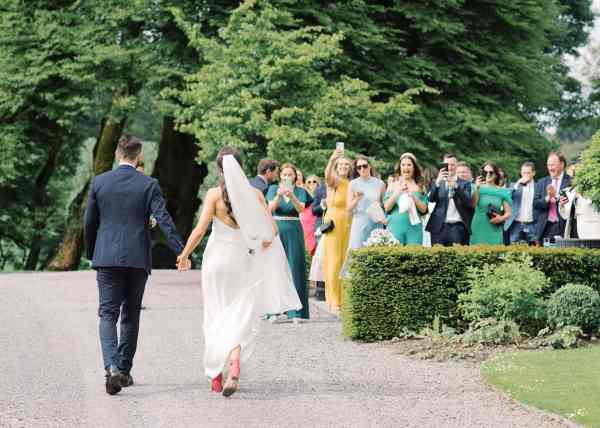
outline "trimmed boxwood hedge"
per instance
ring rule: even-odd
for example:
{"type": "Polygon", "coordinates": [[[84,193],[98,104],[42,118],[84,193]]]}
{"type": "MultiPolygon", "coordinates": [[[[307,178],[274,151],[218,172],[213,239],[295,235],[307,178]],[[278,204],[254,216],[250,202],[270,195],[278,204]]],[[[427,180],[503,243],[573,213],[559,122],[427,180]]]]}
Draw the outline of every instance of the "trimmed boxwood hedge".
{"type": "Polygon", "coordinates": [[[509,253],[526,253],[531,256],[535,268],[544,272],[552,284],[545,292],[548,296],[567,283],[587,284],[600,292],[600,250],[580,249],[565,249],[516,246],[507,247],[503,246],[438,247],[430,248],[397,246],[393,247],[370,247],[354,251],[350,268],[351,278],[344,283],[343,324],[343,334],[354,339],[368,341],[386,340],[397,336],[404,329],[416,331],[431,323],[436,315],[440,316],[443,322],[454,327],[465,327],[465,322],[461,319],[457,306],[458,295],[467,290],[466,270],[468,266],[480,267],[486,263],[495,264],[501,262],[501,255],[509,253]]]}

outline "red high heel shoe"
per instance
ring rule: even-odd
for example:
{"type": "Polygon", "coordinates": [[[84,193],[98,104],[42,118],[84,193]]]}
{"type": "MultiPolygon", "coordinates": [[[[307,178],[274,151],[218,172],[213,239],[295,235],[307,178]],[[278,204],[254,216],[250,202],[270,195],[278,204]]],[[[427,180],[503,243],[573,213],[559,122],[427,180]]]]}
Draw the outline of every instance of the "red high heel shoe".
{"type": "Polygon", "coordinates": [[[239,388],[240,364],[240,360],[233,360],[230,364],[229,373],[228,378],[223,390],[223,396],[228,397],[235,393],[239,388]]]}
{"type": "Polygon", "coordinates": [[[211,384],[211,388],[213,392],[220,393],[223,391],[222,378],[222,373],[219,373],[218,377],[213,378],[211,384]]]}

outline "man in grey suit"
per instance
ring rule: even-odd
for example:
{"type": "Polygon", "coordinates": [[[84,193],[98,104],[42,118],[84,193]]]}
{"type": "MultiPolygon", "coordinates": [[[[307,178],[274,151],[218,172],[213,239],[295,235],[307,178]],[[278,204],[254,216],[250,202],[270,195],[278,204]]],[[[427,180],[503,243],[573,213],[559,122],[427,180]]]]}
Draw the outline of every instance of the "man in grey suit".
{"type": "Polygon", "coordinates": [[[97,272],[97,281],[99,292],[99,307],[98,314],[100,318],[99,333],[105,372],[105,386],[107,394],[114,395],[123,387],[133,385],[133,379],[130,374],[137,345],[139,328],[140,310],[146,283],[152,265],[151,254],[150,219],[151,215],[163,231],[171,249],[178,255],[183,251],[183,244],[165,207],[165,202],[157,181],[136,170],[142,156],[142,143],[138,138],[127,135],[120,139],[116,154],[120,164],[118,168],[95,177],[91,185],[85,214],[84,231],[88,258],[92,260],[92,266],[97,272]],[[120,314],[120,337],[117,337],[117,323],[120,314]]]}
{"type": "Polygon", "coordinates": [[[537,238],[536,218],[538,217],[534,208],[535,184],[535,166],[532,162],[528,161],[521,165],[521,178],[511,186],[513,204],[510,218],[504,223],[504,230],[508,232],[510,244],[523,240],[529,243],[535,242],[537,238]]]}
{"type": "Polygon", "coordinates": [[[268,159],[262,159],[259,163],[257,170],[258,174],[257,176],[250,180],[249,180],[251,185],[260,191],[266,196],[269,186],[277,181],[279,177],[279,164],[276,160],[268,159]]]}

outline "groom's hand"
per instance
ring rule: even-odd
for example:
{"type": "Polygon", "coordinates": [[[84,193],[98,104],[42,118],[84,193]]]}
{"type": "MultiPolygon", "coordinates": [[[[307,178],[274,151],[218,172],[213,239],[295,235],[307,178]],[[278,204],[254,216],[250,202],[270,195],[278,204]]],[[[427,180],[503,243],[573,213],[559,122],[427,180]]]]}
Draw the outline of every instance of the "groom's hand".
{"type": "Polygon", "coordinates": [[[264,240],[263,239],[262,244],[263,249],[265,249],[269,247],[272,243],[272,241],[268,240],[264,240]]]}
{"type": "Polygon", "coordinates": [[[177,261],[176,265],[178,270],[181,271],[185,271],[190,269],[191,267],[191,262],[188,257],[183,257],[185,256],[181,255],[177,257],[177,261]]]}

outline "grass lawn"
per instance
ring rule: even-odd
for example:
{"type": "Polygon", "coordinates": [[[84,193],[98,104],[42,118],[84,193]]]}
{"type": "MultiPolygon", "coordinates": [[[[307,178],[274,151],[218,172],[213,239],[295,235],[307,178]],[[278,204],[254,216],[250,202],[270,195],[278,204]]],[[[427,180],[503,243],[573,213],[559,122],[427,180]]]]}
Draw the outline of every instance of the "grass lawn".
{"type": "Polygon", "coordinates": [[[528,405],[561,415],[587,427],[600,427],[600,345],[570,350],[524,351],[502,354],[493,357],[482,366],[482,375],[487,382],[508,393],[511,397],[528,405]]]}

